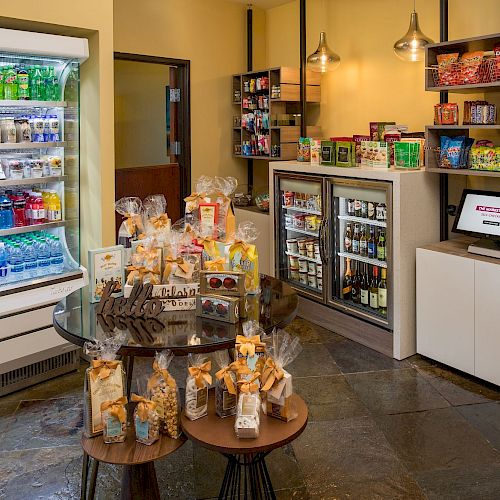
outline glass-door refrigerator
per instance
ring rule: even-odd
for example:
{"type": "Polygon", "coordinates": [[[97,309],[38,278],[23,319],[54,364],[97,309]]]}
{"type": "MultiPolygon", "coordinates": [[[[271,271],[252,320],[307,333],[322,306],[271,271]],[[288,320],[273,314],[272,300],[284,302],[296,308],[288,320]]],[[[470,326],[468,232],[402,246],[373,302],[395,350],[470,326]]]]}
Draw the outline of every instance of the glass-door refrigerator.
{"type": "Polygon", "coordinates": [[[85,285],[88,280],[86,271],[80,264],[80,150],[79,139],[80,105],[79,100],[80,64],[88,58],[88,43],[86,39],[0,29],[0,346],[0,395],[16,390],[28,381],[34,382],[65,371],[65,366],[79,363],[73,347],[63,340],[52,328],[52,311],[55,304],[71,292],[85,285]]]}
{"type": "Polygon", "coordinates": [[[327,180],[329,214],[332,229],[329,235],[330,247],[333,251],[328,271],[329,281],[327,303],[347,313],[388,329],[392,329],[392,289],[391,285],[392,269],[391,264],[392,254],[391,250],[392,234],[391,218],[392,210],[392,184],[388,182],[334,178],[327,180]]]}
{"type": "Polygon", "coordinates": [[[315,301],[324,302],[328,282],[326,270],[328,251],[327,227],[324,185],[324,178],[320,176],[283,173],[277,173],[274,178],[275,186],[275,226],[277,230],[275,246],[276,252],[275,260],[277,276],[291,285],[302,295],[315,301]]]}

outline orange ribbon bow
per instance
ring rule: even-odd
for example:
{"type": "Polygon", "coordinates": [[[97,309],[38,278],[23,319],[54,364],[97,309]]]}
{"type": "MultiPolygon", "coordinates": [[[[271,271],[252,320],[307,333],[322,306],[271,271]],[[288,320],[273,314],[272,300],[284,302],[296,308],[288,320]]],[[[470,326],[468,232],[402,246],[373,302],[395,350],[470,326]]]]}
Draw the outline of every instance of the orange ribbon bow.
{"type": "Polygon", "coordinates": [[[146,272],[146,270],[144,266],[137,266],[131,265],[126,268],[129,273],[127,277],[127,284],[133,284],[136,278],[137,278],[139,282],[143,282],[144,275],[146,272]]]}
{"type": "Polygon", "coordinates": [[[218,256],[218,252],[216,247],[216,243],[214,239],[209,236],[205,237],[197,240],[198,245],[203,245],[205,252],[212,257],[216,258],[218,256]]]}
{"type": "Polygon", "coordinates": [[[101,412],[108,411],[113,416],[117,418],[122,424],[126,422],[126,410],[124,405],[127,404],[127,399],[125,395],[115,400],[111,400],[101,403],[101,412]]]}
{"type": "Polygon", "coordinates": [[[210,360],[198,366],[189,367],[188,369],[190,376],[194,378],[196,384],[199,388],[203,388],[207,385],[211,385],[212,381],[212,378],[210,374],[211,366],[211,362],[210,360]]]}
{"type": "Polygon", "coordinates": [[[204,264],[205,270],[214,271],[224,271],[226,260],[221,257],[214,260],[209,260],[204,262],[204,264]]]}
{"type": "Polygon", "coordinates": [[[150,378],[148,382],[147,387],[148,391],[151,391],[155,386],[159,385],[162,378],[167,385],[173,389],[176,389],[176,382],[167,369],[159,367],[156,359],[153,363],[153,367],[154,373],[150,378]]]}
{"type": "Polygon", "coordinates": [[[246,241],[236,239],[229,249],[230,254],[233,255],[239,251],[241,255],[240,261],[246,260],[248,258],[255,261],[255,245],[250,244],[245,242],[246,241]]]}
{"type": "Polygon", "coordinates": [[[248,366],[246,358],[238,358],[238,359],[230,364],[231,370],[235,372],[238,376],[241,375],[247,375],[252,373],[252,371],[248,366]]]}
{"type": "Polygon", "coordinates": [[[120,363],[119,361],[111,360],[92,360],[91,362],[92,366],[91,375],[92,380],[95,381],[96,379],[103,380],[109,377],[111,373],[111,371],[116,369],[120,363]]]}
{"type": "Polygon", "coordinates": [[[232,370],[231,365],[229,365],[219,370],[215,375],[218,380],[224,379],[224,382],[229,393],[236,395],[237,391],[235,385],[234,386],[234,381],[231,375],[232,370]]]}
{"type": "Polygon", "coordinates": [[[180,256],[174,259],[172,256],[168,256],[165,260],[166,263],[164,273],[164,282],[168,282],[170,275],[172,273],[175,263],[184,273],[188,274],[190,269],[189,264],[180,256]]]}
{"type": "Polygon", "coordinates": [[[260,339],[260,335],[255,335],[251,337],[246,337],[243,335],[237,335],[236,340],[236,346],[240,353],[244,356],[249,355],[247,356],[252,357],[255,355],[256,347],[264,347],[265,345],[260,339]]]}
{"type": "Polygon", "coordinates": [[[284,376],[284,372],[282,368],[276,365],[275,359],[268,357],[265,364],[262,376],[262,382],[263,384],[262,391],[268,391],[273,386],[276,381],[280,381],[284,376]]]}
{"type": "Polygon", "coordinates": [[[259,384],[255,382],[259,378],[260,374],[259,372],[255,372],[252,377],[251,379],[247,380],[243,379],[238,381],[239,389],[241,393],[251,393],[258,392],[259,388],[259,384]]]}
{"type": "Polygon", "coordinates": [[[137,232],[143,232],[143,227],[142,223],[141,216],[137,214],[126,213],[122,215],[125,217],[125,224],[130,235],[133,236],[137,230],[137,232]]]}
{"type": "Polygon", "coordinates": [[[155,229],[160,230],[168,227],[170,222],[170,220],[167,214],[168,213],[164,213],[158,216],[153,216],[149,219],[152,224],[155,228],[155,229]]]}
{"type": "Polygon", "coordinates": [[[135,394],[132,394],[131,399],[132,402],[138,402],[137,409],[137,414],[142,422],[146,421],[150,412],[155,410],[157,405],[156,402],[147,399],[143,397],[139,396],[135,394]]]}

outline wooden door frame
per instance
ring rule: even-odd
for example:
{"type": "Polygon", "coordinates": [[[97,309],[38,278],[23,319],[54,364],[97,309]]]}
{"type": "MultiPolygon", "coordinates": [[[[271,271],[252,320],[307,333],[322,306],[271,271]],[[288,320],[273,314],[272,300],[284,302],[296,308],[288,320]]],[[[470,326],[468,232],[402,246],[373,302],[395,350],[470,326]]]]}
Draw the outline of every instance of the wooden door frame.
{"type": "Polygon", "coordinates": [[[114,52],[114,60],[120,60],[151,63],[171,66],[175,66],[179,68],[179,87],[181,91],[181,109],[179,121],[179,130],[182,138],[181,145],[181,154],[177,156],[180,172],[180,185],[181,215],[183,212],[183,199],[191,193],[191,125],[190,102],[190,60],[177,59],[140,54],[136,54],[119,52],[114,52]]]}

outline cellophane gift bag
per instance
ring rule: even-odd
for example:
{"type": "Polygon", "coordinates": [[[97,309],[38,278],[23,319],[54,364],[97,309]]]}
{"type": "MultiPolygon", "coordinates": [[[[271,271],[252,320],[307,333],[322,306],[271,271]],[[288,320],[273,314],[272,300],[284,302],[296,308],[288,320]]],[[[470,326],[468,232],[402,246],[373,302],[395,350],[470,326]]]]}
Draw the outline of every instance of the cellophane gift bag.
{"type": "Polygon", "coordinates": [[[157,403],[149,398],[147,388],[148,382],[146,377],[142,376],[136,381],[137,389],[139,394],[132,394],[131,401],[136,403],[133,420],[136,438],[137,442],[147,445],[151,445],[159,439],[160,433],[160,418],[157,411],[157,403]]]}
{"type": "Polygon", "coordinates": [[[199,354],[188,354],[188,361],[189,363],[185,394],[185,415],[191,420],[196,420],[207,415],[208,401],[208,389],[212,382],[212,377],[210,373],[211,369],[211,361],[205,355],[199,354]]]}
{"type": "Polygon", "coordinates": [[[122,244],[125,248],[131,248],[131,241],[136,239],[140,234],[144,233],[144,227],[142,219],[142,213],[143,209],[141,200],[136,197],[124,197],[115,202],[115,209],[123,218],[118,234],[118,244],[122,244]]]}
{"type": "Polygon", "coordinates": [[[229,249],[229,270],[245,272],[246,276],[245,281],[245,289],[248,294],[254,294],[260,292],[260,280],[258,262],[258,254],[256,246],[254,242],[258,239],[259,233],[254,224],[249,221],[239,224],[236,234],[234,243],[232,243],[229,249]]]}
{"type": "Polygon", "coordinates": [[[302,350],[298,337],[292,337],[286,332],[282,330],[275,330],[270,337],[268,351],[269,355],[266,360],[263,370],[261,380],[261,390],[265,395],[263,408],[265,413],[270,416],[278,418],[287,422],[297,417],[297,411],[292,398],[293,390],[292,379],[292,375],[283,369],[295,360],[302,350]]]}
{"type": "Polygon", "coordinates": [[[229,177],[215,177],[213,184],[215,192],[210,194],[209,198],[218,204],[218,212],[217,223],[222,230],[219,239],[226,242],[232,242],[235,237],[235,216],[231,198],[237,187],[238,183],[236,178],[228,176],[229,177]]]}
{"type": "Polygon", "coordinates": [[[235,432],[238,438],[258,438],[260,429],[260,419],[261,401],[259,393],[259,386],[258,381],[260,374],[259,372],[254,372],[250,379],[243,379],[238,381],[239,392],[236,417],[235,422],[235,432]]]}
{"type": "Polygon", "coordinates": [[[163,261],[164,267],[162,283],[165,284],[179,284],[192,283],[197,261],[197,256],[184,255],[181,253],[182,247],[182,242],[183,234],[171,230],[170,237],[170,242],[168,246],[165,250],[164,263],[163,261]]]}
{"type": "Polygon", "coordinates": [[[188,197],[184,198],[185,204],[185,219],[187,223],[193,223],[198,220],[199,208],[200,203],[208,202],[207,193],[213,191],[213,178],[202,175],[196,182],[195,189],[188,197]]]}
{"type": "Polygon", "coordinates": [[[101,434],[103,430],[103,425],[101,411],[101,404],[108,401],[115,401],[125,396],[126,391],[125,372],[121,361],[116,359],[116,355],[122,344],[124,337],[124,333],[107,339],[86,342],[84,346],[85,353],[94,358],[91,362],[90,367],[86,369],[84,384],[84,433],[88,438],[101,434]]]}
{"type": "Polygon", "coordinates": [[[257,321],[250,320],[243,323],[242,326],[243,335],[237,335],[235,347],[236,359],[241,358],[246,359],[247,365],[250,370],[254,372],[259,371],[261,374],[264,365],[266,353],[266,334],[257,321]]]}
{"type": "Polygon", "coordinates": [[[152,237],[145,237],[135,248],[135,252],[131,254],[130,264],[127,268],[127,285],[132,285],[139,283],[157,285],[161,283],[161,263],[162,251],[157,245],[156,239],[152,237]]]}
{"type": "Polygon", "coordinates": [[[173,353],[169,349],[156,353],[153,365],[153,373],[148,382],[148,392],[150,399],[156,403],[156,408],[160,421],[160,431],[170,437],[176,439],[180,436],[181,432],[180,425],[180,397],[178,387],[175,380],[169,372],[168,369],[174,357],[173,353]]]}
{"type": "Polygon", "coordinates": [[[171,227],[171,222],[166,211],[167,203],[164,195],[159,194],[155,195],[150,195],[143,200],[145,228],[145,232],[147,236],[152,236],[158,243],[159,247],[163,247],[168,243],[171,227]]]}
{"type": "Polygon", "coordinates": [[[103,442],[108,444],[125,442],[127,431],[127,410],[126,412],[127,397],[123,396],[115,400],[110,400],[102,402],[100,407],[101,413],[101,419],[103,427],[103,442]]]}
{"type": "Polygon", "coordinates": [[[237,395],[237,365],[233,364],[227,350],[220,350],[213,353],[214,362],[218,370],[215,375],[216,379],[215,384],[215,402],[216,414],[222,418],[229,416],[235,415],[236,411],[237,395]]]}

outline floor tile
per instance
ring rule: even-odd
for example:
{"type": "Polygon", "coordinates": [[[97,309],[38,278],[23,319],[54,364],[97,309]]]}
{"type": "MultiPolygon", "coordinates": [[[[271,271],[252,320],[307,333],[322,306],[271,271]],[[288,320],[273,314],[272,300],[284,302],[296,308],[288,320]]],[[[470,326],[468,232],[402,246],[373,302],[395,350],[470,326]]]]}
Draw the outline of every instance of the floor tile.
{"type": "Polygon", "coordinates": [[[491,401],[500,401],[500,388],[497,388],[490,384],[483,383],[478,379],[441,365],[426,365],[428,366],[421,365],[416,367],[418,373],[426,378],[440,393],[445,398],[454,406],[481,403],[491,401]]]}
{"type": "Polygon", "coordinates": [[[379,414],[390,414],[448,407],[449,403],[422,377],[413,369],[397,370],[350,374],[346,375],[346,379],[364,404],[373,412],[379,414]]]}
{"type": "Polygon", "coordinates": [[[294,379],[297,377],[324,376],[339,374],[340,371],[330,354],[329,350],[322,344],[304,344],[302,350],[296,359],[290,364],[286,366],[286,370],[293,375],[294,379]]]}
{"type": "Polygon", "coordinates": [[[438,470],[416,473],[415,477],[418,483],[425,492],[430,500],[498,500],[500,497],[500,464],[487,464],[478,466],[470,466],[463,468],[456,469],[438,470]]]}
{"type": "Polygon", "coordinates": [[[306,344],[310,343],[315,344],[319,343],[334,342],[340,340],[344,340],[344,337],[322,327],[314,324],[302,318],[298,317],[284,329],[294,336],[298,336],[302,344],[306,344]]]}
{"type": "Polygon", "coordinates": [[[343,375],[335,375],[327,377],[320,377],[298,378],[293,380],[294,390],[299,395],[304,398],[308,406],[310,421],[324,421],[363,416],[369,415],[369,411],[345,379],[343,375]]]}
{"type": "Polygon", "coordinates": [[[302,487],[298,488],[294,488],[278,490],[275,490],[276,498],[278,500],[309,500],[310,496],[309,495],[306,487],[302,487]]]}
{"type": "Polygon", "coordinates": [[[454,408],[446,408],[413,413],[408,413],[375,417],[377,422],[399,457],[410,471],[423,471],[442,468],[464,467],[470,465],[491,463],[500,461],[500,456],[477,430],[472,427],[454,408]]]}
{"type": "Polygon", "coordinates": [[[325,344],[334,360],[340,369],[342,373],[347,373],[368,372],[382,370],[389,370],[403,368],[408,366],[404,361],[400,362],[350,340],[345,339],[342,341],[333,343],[325,344]]]}
{"type": "Polygon", "coordinates": [[[83,425],[83,403],[80,398],[59,398],[57,399],[22,401],[13,415],[5,419],[4,426],[0,438],[0,451],[50,447],[79,444],[80,437],[83,425]]]}
{"type": "Polygon", "coordinates": [[[456,409],[485,437],[496,450],[500,452],[500,403],[489,403],[463,406],[456,409]]]}

